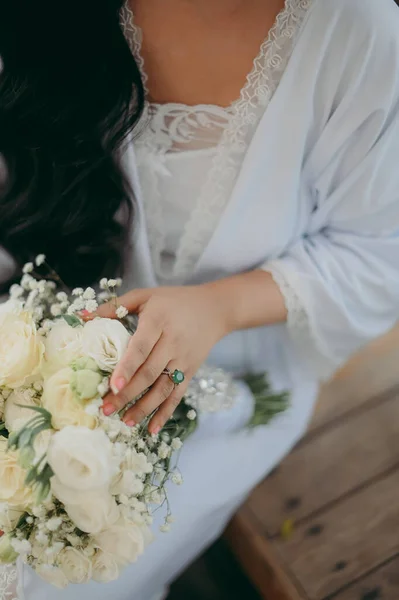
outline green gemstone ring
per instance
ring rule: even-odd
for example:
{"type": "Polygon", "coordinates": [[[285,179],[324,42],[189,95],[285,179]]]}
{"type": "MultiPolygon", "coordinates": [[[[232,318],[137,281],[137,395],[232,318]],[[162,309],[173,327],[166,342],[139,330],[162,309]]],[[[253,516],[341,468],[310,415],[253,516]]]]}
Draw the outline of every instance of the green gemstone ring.
{"type": "Polygon", "coordinates": [[[169,368],[165,368],[163,372],[163,374],[167,375],[172,382],[177,386],[184,382],[185,378],[184,372],[178,369],[177,369],[172,372],[169,368]]]}

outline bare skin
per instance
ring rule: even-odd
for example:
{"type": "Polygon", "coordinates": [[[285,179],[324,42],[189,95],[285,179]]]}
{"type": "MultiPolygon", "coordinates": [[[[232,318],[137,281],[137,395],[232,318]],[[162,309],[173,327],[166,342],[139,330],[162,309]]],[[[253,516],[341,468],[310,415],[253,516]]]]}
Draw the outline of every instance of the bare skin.
{"type": "MultiPolygon", "coordinates": [[[[156,434],[171,416],[181,400],[191,379],[216,343],[232,331],[282,322],[286,320],[287,314],[282,295],[269,273],[257,269],[215,282],[196,286],[134,290],[122,297],[120,303],[139,316],[139,329],[132,339],[126,354],[114,372],[111,381],[112,393],[105,397],[103,411],[108,415],[124,406],[150,385],[151,390],[126,413],[125,422],[132,426],[154,412],[148,429],[156,434]],[[162,371],[166,368],[183,370],[187,379],[177,388],[162,371]]],[[[131,0],[136,22],[143,30],[143,53],[147,75],[150,99],[159,103],[176,102],[192,105],[204,103],[227,106],[237,99],[261,44],[283,6],[283,0],[131,0]]],[[[99,310],[100,316],[115,317],[114,308],[108,304],[99,310]]]]}

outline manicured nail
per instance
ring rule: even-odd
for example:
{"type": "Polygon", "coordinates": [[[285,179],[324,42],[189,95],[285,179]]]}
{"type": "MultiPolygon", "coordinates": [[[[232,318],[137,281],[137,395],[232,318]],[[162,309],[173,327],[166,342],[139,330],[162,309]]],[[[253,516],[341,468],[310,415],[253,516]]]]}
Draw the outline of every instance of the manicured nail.
{"type": "Polygon", "coordinates": [[[152,434],[157,435],[161,430],[161,426],[156,426],[156,427],[152,429],[152,434]]]}
{"type": "Polygon", "coordinates": [[[105,416],[111,416],[116,410],[113,404],[108,403],[103,405],[103,412],[105,416]]]}
{"type": "Polygon", "coordinates": [[[123,377],[119,378],[114,382],[111,383],[111,389],[114,395],[116,395],[121,391],[123,390],[126,385],[126,381],[123,377]]]}
{"type": "Polygon", "coordinates": [[[135,421],[131,420],[127,420],[129,421],[125,421],[125,424],[129,427],[134,427],[136,425],[135,421]]]}

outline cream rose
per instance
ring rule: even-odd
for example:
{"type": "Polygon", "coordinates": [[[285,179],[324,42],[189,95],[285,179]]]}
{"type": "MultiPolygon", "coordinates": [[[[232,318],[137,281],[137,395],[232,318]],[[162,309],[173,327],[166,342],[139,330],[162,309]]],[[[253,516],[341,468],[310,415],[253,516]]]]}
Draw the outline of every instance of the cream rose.
{"type": "Polygon", "coordinates": [[[42,364],[45,349],[42,338],[37,333],[35,324],[30,314],[26,312],[14,313],[7,313],[1,315],[0,324],[0,386],[5,386],[14,389],[26,384],[29,380],[33,380],[38,373],[42,364]]]}
{"type": "Polygon", "coordinates": [[[11,544],[10,536],[4,534],[0,539],[0,564],[10,564],[15,562],[18,557],[18,555],[14,550],[11,544]]]}
{"type": "Polygon", "coordinates": [[[26,508],[32,501],[32,494],[31,489],[25,486],[26,471],[18,465],[17,455],[13,452],[8,451],[7,442],[4,438],[0,438],[0,502],[8,503],[10,507],[15,507],[26,508]]]}
{"type": "Polygon", "coordinates": [[[87,414],[76,398],[71,386],[74,374],[72,368],[66,368],[57,372],[44,382],[43,387],[42,406],[51,413],[53,426],[57,431],[69,426],[83,426],[93,430],[97,425],[97,420],[94,416],[87,414]]]}
{"type": "Polygon", "coordinates": [[[45,341],[45,369],[47,373],[51,374],[66,367],[70,366],[73,361],[82,356],[82,337],[83,327],[71,327],[65,320],[59,320],[52,328],[45,341]]]}
{"type": "Polygon", "coordinates": [[[111,372],[113,371],[125,352],[131,337],[125,327],[119,321],[112,319],[100,318],[86,323],[83,330],[83,337],[82,344],[84,354],[92,358],[97,364],[102,371],[111,372]]]}
{"type": "Polygon", "coordinates": [[[10,507],[8,504],[4,503],[0,505],[0,531],[11,532],[16,526],[21,517],[25,511],[17,507],[10,507]]]}
{"type": "Polygon", "coordinates": [[[67,587],[69,583],[68,579],[60,568],[49,566],[51,565],[41,565],[36,568],[36,573],[45,581],[58,588],[59,589],[63,589],[67,587]]]}
{"type": "Polygon", "coordinates": [[[31,420],[37,415],[34,411],[28,408],[21,408],[21,406],[26,407],[37,407],[37,402],[27,395],[26,398],[23,392],[17,390],[10,394],[5,404],[4,415],[4,419],[7,430],[11,432],[15,432],[21,429],[31,420]]]}
{"type": "Polygon", "coordinates": [[[96,554],[93,560],[93,565],[92,578],[99,583],[108,583],[114,581],[118,579],[120,575],[120,567],[115,559],[112,555],[105,553],[100,550],[96,554]]]}
{"type": "Polygon", "coordinates": [[[115,472],[112,452],[112,445],[109,439],[103,431],[99,429],[93,431],[85,427],[67,427],[53,435],[48,450],[47,460],[61,484],[71,489],[86,491],[106,487],[110,482],[115,472]]]}
{"type": "Polygon", "coordinates": [[[90,581],[92,574],[92,564],[90,559],[82,552],[72,547],[67,547],[59,554],[59,567],[69,582],[75,584],[82,584],[87,583],[90,581]]]}
{"type": "MultiPolygon", "coordinates": [[[[83,502],[79,504],[65,504],[65,509],[71,519],[81,531],[91,534],[97,534],[113,526],[118,520],[120,516],[120,510],[115,500],[109,492],[102,495],[92,492],[85,492],[83,502]]],[[[79,496],[84,495],[80,491],[79,496]]]]}
{"type": "Polygon", "coordinates": [[[112,555],[122,564],[129,564],[135,562],[144,551],[145,544],[143,532],[139,526],[121,517],[117,522],[108,529],[94,536],[95,545],[104,552],[112,555]]]}

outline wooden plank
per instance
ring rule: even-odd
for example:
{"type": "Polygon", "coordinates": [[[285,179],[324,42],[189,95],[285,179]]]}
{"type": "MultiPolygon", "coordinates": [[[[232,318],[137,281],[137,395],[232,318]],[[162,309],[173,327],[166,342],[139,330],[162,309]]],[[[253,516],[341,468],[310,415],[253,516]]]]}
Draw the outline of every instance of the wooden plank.
{"type": "Polygon", "coordinates": [[[319,600],[342,588],[345,584],[367,573],[375,567],[399,552],[398,524],[399,520],[399,471],[397,470],[390,475],[348,498],[318,516],[311,521],[298,527],[289,540],[275,542],[284,561],[290,568],[311,600],[319,600]],[[344,560],[346,569],[340,568],[344,560]]]}
{"type": "Polygon", "coordinates": [[[245,572],[264,600],[308,600],[301,589],[295,583],[294,578],[290,575],[289,570],[283,570],[272,546],[261,534],[252,516],[244,507],[238,512],[229,525],[225,533],[225,538],[236,556],[245,572]]]}
{"type": "Polygon", "coordinates": [[[307,517],[314,511],[318,510],[399,463],[399,395],[336,425],[297,447],[283,462],[273,476],[265,480],[253,493],[248,501],[247,505],[261,523],[268,535],[274,535],[279,532],[284,521],[289,518],[296,522],[307,517]]]}
{"type": "Polygon", "coordinates": [[[357,582],[344,591],[334,596],[334,600],[398,600],[399,596],[399,557],[396,557],[383,566],[372,573],[372,574],[357,582]]]}
{"type": "Polygon", "coordinates": [[[361,406],[370,399],[385,393],[399,384],[399,324],[393,330],[369,345],[348,362],[336,375],[333,380],[324,386],[321,390],[318,407],[310,429],[314,429],[338,416],[343,416],[353,409],[361,406]]]}

